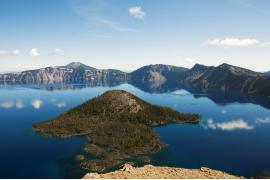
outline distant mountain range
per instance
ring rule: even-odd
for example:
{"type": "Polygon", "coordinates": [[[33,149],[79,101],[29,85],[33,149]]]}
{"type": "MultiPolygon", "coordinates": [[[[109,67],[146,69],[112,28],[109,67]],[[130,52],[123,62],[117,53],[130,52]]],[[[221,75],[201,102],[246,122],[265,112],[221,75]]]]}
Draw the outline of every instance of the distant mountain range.
{"type": "Polygon", "coordinates": [[[27,83],[57,83],[61,82],[66,83],[75,83],[98,82],[117,81],[117,82],[121,81],[125,82],[128,78],[128,74],[124,72],[118,70],[110,69],[102,70],[91,67],[78,62],[74,62],[64,66],[48,67],[40,69],[33,70],[16,73],[9,73],[0,75],[0,82],[27,83]]]}
{"type": "Polygon", "coordinates": [[[130,73],[127,73],[119,70],[111,69],[97,69],[78,62],[74,62],[65,66],[49,67],[35,70],[25,71],[18,73],[9,73],[0,75],[0,82],[5,83],[93,83],[103,85],[110,84],[117,84],[126,82],[149,89],[156,89],[163,86],[176,86],[180,85],[197,89],[206,92],[212,91],[231,92],[238,92],[242,93],[266,96],[270,96],[270,72],[266,73],[260,73],[239,67],[226,64],[222,64],[216,67],[197,64],[190,69],[181,67],[160,64],[145,66],[138,69],[130,73]]]}
{"type": "Polygon", "coordinates": [[[263,73],[265,76],[270,76],[270,71],[263,73]]]}
{"type": "Polygon", "coordinates": [[[184,77],[181,81],[184,83],[189,83],[192,87],[205,90],[206,91],[212,90],[216,90],[224,92],[238,92],[250,94],[257,94],[265,96],[270,96],[270,78],[261,73],[256,72],[246,69],[226,64],[221,65],[216,67],[208,67],[200,65],[196,65],[191,69],[185,73],[184,77]]]}

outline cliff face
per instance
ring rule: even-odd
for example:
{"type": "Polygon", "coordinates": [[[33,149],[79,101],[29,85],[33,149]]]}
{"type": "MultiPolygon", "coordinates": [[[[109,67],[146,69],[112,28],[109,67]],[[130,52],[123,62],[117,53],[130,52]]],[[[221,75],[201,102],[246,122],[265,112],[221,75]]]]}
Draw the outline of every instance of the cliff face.
{"type": "Polygon", "coordinates": [[[149,85],[155,87],[161,86],[162,84],[167,83],[174,82],[185,72],[189,70],[187,68],[179,67],[168,65],[156,64],[158,65],[153,65],[145,66],[136,70],[131,73],[131,82],[135,84],[143,84],[147,86],[149,85]]]}
{"type": "MultiPolygon", "coordinates": [[[[237,92],[249,94],[253,94],[266,96],[270,96],[270,78],[265,76],[261,73],[254,72],[246,69],[226,64],[221,65],[216,67],[207,67],[203,70],[199,71],[198,76],[193,76],[192,80],[188,75],[188,80],[184,79],[183,82],[189,83],[192,87],[206,91],[212,91],[233,92],[237,92]]],[[[188,73],[189,73],[193,70],[191,69],[188,73]]]]}
{"type": "Polygon", "coordinates": [[[177,88],[178,86],[183,85],[206,92],[215,91],[226,92],[236,92],[255,95],[270,96],[270,78],[267,74],[255,72],[250,70],[226,64],[215,67],[211,66],[205,66],[197,64],[191,69],[161,64],[145,66],[136,70],[131,73],[127,73],[113,69],[96,69],[77,62],[71,63],[65,66],[50,67],[18,73],[0,74],[0,83],[78,83],[91,83],[99,85],[110,85],[128,82],[142,89],[146,89],[153,91],[160,89],[163,87],[177,88]]]}
{"type": "Polygon", "coordinates": [[[199,169],[186,169],[182,168],[164,167],[156,167],[151,165],[147,165],[143,167],[139,168],[136,168],[129,164],[125,164],[122,168],[123,169],[117,170],[117,171],[104,174],[93,173],[89,173],[84,176],[83,179],[240,179],[240,177],[238,176],[231,175],[227,173],[220,171],[214,170],[207,168],[203,167],[199,169]]]}
{"type": "Polygon", "coordinates": [[[97,82],[124,82],[128,80],[128,74],[124,72],[118,70],[110,69],[105,70],[103,69],[96,69],[77,62],[73,62],[65,66],[49,67],[41,69],[26,71],[19,73],[0,74],[0,82],[11,83],[76,83],[97,82]]]}

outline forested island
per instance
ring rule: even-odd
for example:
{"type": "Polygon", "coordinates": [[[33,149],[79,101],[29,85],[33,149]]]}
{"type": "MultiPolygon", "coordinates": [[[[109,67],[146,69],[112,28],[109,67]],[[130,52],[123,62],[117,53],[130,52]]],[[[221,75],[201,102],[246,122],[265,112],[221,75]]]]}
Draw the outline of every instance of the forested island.
{"type": "Polygon", "coordinates": [[[160,139],[158,135],[153,132],[152,127],[169,123],[198,123],[201,117],[197,114],[186,114],[175,111],[167,107],[163,107],[150,104],[135,96],[123,90],[112,90],[106,92],[102,95],[94,98],[60,115],[54,119],[47,121],[34,124],[33,125],[34,130],[40,134],[55,137],[67,137],[81,135],[87,136],[87,140],[85,150],[90,153],[95,155],[98,158],[90,160],[81,156],[76,157],[81,160],[80,166],[85,169],[98,172],[101,172],[110,167],[115,167],[124,163],[126,159],[132,158],[142,161],[150,161],[146,154],[157,152],[163,147],[166,146],[160,139]]]}

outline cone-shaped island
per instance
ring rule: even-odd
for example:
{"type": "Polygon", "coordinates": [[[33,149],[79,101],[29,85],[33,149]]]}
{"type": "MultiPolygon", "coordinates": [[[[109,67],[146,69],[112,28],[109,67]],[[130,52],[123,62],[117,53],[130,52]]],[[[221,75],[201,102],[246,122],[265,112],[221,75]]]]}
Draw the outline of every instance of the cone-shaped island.
{"type": "Polygon", "coordinates": [[[183,114],[166,107],[162,107],[150,104],[127,92],[122,90],[112,90],[106,92],[102,95],[95,98],[66,112],[51,120],[34,124],[33,127],[35,131],[43,135],[65,137],[80,135],[84,135],[88,136],[85,150],[97,156],[97,160],[88,160],[86,159],[81,162],[81,167],[94,171],[101,171],[108,167],[113,167],[123,163],[126,159],[131,157],[143,160],[147,160],[147,154],[159,151],[165,144],[160,141],[159,136],[152,131],[151,127],[171,123],[197,123],[200,119],[200,115],[194,114],[183,114]]]}

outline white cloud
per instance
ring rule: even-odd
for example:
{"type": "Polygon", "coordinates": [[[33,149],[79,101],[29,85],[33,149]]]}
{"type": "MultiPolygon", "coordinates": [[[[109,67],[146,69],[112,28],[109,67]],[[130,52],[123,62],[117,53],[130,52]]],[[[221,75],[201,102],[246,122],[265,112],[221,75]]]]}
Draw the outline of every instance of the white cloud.
{"type": "Polygon", "coordinates": [[[55,54],[60,54],[64,52],[62,49],[56,48],[54,51],[55,54]]]}
{"type": "Polygon", "coordinates": [[[16,100],[16,104],[15,105],[17,109],[20,109],[24,108],[24,105],[22,101],[20,100],[16,100]]]}
{"type": "Polygon", "coordinates": [[[0,56],[18,56],[22,53],[18,50],[8,51],[4,50],[0,50],[0,56]]]}
{"type": "Polygon", "coordinates": [[[188,63],[192,63],[195,64],[196,62],[197,61],[192,58],[188,57],[177,56],[177,59],[179,59],[188,63]]]}
{"type": "Polygon", "coordinates": [[[145,12],[143,12],[141,7],[137,6],[129,8],[129,10],[128,10],[130,15],[131,15],[137,19],[143,20],[145,17],[145,12]]]}
{"type": "Polygon", "coordinates": [[[97,22],[101,23],[102,25],[114,30],[122,32],[137,32],[137,30],[130,28],[122,27],[119,23],[112,21],[103,19],[99,19],[97,22]]]}
{"type": "Polygon", "coordinates": [[[182,62],[180,62],[181,64],[181,66],[187,67],[191,67],[195,65],[197,62],[195,59],[195,58],[180,56],[175,57],[182,62]]]}
{"type": "Polygon", "coordinates": [[[64,53],[64,50],[57,48],[55,49],[51,52],[47,55],[59,55],[64,53]]]}
{"type": "Polygon", "coordinates": [[[36,100],[33,100],[31,104],[32,104],[32,106],[36,109],[40,109],[41,105],[42,107],[43,101],[39,99],[34,99],[36,100]]]}
{"type": "MultiPolygon", "coordinates": [[[[108,1],[98,0],[96,1],[72,1],[72,8],[73,10],[79,17],[83,19],[82,23],[91,31],[91,36],[95,37],[96,38],[111,38],[111,35],[109,31],[108,33],[108,29],[121,32],[137,32],[137,30],[126,26],[125,24],[122,24],[121,18],[110,17],[106,18],[104,17],[104,13],[108,12],[114,9],[114,5],[108,1]]],[[[119,17],[121,17],[120,13],[123,13],[119,10],[119,17]]]]}
{"type": "Polygon", "coordinates": [[[9,109],[13,107],[13,102],[11,101],[4,101],[0,103],[0,107],[7,109],[9,109]]]}
{"type": "Polygon", "coordinates": [[[217,123],[214,122],[214,120],[210,119],[207,122],[207,124],[203,126],[203,127],[215,130],[218,129],[225,131],[242,130],[250,130],[254,129],[254,127],[253,125],[249,125],[247,122],[242,119],[233,120],[225,122],[217,123]]]}
{"type": "Polygon", "coordinates": [[[263,42],[265,43],[261,43],[260,46],[270,46],[270,42],[263,42]]]}
{"type": "Polygon", "coordinates": [[[264,118],[257,118],[256,121],[257,124],[269,124],[270,122],[270,117],[266,117],[264,118]]]}
{"type": "Polygon", "coordinates": [[[29,51],[29,55],[32,57],[36,57],[40,56],[40,54],[37,48],[33,48],[29,51]]]}
{"type": "Polygon", "coordinates": [[[256,3],[255,4],[256,0],[255,2],[254,0],[252,4],[250,0],[250,2],[245,0],[237,0],[239,1],[234,0],[232,1],[238,3],[244,7],[251,9],[253,11],[255,10],[256,11],[263,14],[269,15],[270,13],[270,11],[266,9],[263,9],[268,6],[266,6],[263,8],[259,7],[255,5],[256,3]]]}
{"type": "Polygon", "coordinates": [[[210,45],[215,45],[232,46],[246,46],[255,45],[261,43],[256,39],[247,39],[249,38],[245,39],[231,38],[227,38],[225,39],[217,39],[207,40],[206,43],[210,45]]]}

